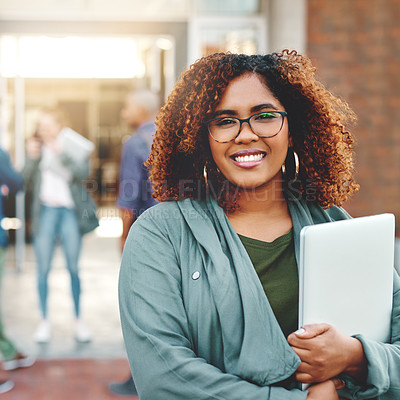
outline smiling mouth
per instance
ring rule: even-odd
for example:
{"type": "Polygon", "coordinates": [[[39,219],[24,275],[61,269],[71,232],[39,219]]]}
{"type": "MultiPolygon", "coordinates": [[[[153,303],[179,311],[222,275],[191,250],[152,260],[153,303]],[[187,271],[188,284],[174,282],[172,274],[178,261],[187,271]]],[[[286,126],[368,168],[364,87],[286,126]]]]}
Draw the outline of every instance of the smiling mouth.
{"type": "Polygon", "coordinates": [[[257,162],[262,160],[266,155],[266,153],[255,153],[257,154],[239,155],[235,155],[231,156],[231,157],[234,161],[238,163],[253,162],[257,162]]]}

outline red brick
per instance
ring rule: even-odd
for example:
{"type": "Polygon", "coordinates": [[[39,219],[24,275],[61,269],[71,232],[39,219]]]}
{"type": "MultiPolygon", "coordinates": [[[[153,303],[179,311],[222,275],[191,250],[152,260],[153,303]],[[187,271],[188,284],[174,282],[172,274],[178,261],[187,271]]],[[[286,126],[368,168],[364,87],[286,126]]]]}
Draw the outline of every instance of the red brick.
{"type": "Polygon", "coordinates": [[[355,216],[389,211],[395,213],[398,224],[400,224],[400,209],[399,205],[400,191],[400,28],[400,0],[308,0],[308,55],[317,67],[317,74],[330,90],[347,101],[357,113],[359,122],[354,132],[357,141],[356,178],[361,186],[360,192],[344,206],[355,216]]]}

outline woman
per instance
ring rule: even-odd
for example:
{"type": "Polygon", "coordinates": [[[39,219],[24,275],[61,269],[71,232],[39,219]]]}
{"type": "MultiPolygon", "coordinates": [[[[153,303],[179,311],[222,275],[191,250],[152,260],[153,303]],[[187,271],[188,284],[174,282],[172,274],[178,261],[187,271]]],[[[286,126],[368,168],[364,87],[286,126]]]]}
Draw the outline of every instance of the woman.
{"type": "Polygon", "coordinates": [[[297,331],[298,287],[297,265],[300,229],[306,225],[350,218],[340,205],[359,188],[352,178],[352,138],[346,125],[356,119],[347,104],[336,98],[317,81],[310,61],[294,52],[253,56],[220,53],[203,58],[184,73],[156,119],[157,130],[148,162],[156,198],[162,202],[144,213],[133,225],[124,250],[120,278],[120,308],[124,337],[134,379],[141,399],[247,399],[319,399],[324,400],[339,399],[338,389],[344,398],[381,399],[399,398],[400,350],[397,341],[400,335],[400,297],[398,276],[395,278],[392,344],[373,343],[361,336],[347,337],[332,326],[324,324],[310,325],[297,331]],[[314,383],[306,392],[299,389],[299,382],[314,383]]]}
{"type": "Polygon", "coordinates": [[[42,319],[34,335],[34,339],[39,343],[48,343],[51,337],[51,325],[48,316],[47,296],[48,292],[48,276],[51,269],[53,256],[57,240],[60,239],[64,252],[67,266],[70,276],[75,318],[75,339],[80,342],[87,342],[91,340],[91,335],[87,327],[80,318],[80,298],[81,290],[78,264],[82,241],[82,235],[94,229],[98,224],[95,206],[82,184],[89,174],[89,158],[83,156],[74,159],[70,148],[66,148],[61,139],[61,132],[66,128],[65,117],[61,110],[55,109],[44,109],[39,119],[37,132],[27,143],[27,160],[23,170],[27,191],[32,192],[31,212],[33,241],[38,270],[38,288],[40,303],[40,308],[42,319]]]}

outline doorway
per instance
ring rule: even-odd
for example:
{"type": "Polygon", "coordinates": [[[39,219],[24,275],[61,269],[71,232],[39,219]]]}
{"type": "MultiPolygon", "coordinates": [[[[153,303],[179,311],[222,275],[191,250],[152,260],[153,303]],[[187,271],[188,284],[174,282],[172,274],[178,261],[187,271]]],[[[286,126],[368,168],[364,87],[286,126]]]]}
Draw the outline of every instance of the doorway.
{"type": "Polygon", "coordinates": [[[34,131],[40,109],[44,107],[61,107],[68,114],[70,127],[92,141],[96,146],[92,156],[92,173],[91,178],[92,191],[99,206],[115,203],[121,147],[125,138],[131,134],[123,124],[120,118],[120,111],[127,93],[135,89],[149,88],[160,95],[161,104],[175,82],[175,47],[174,38],[169,35],[118,35],[98,36],[48,35],[2,35],[0,39],[0,93],[1,97],[0,122],[0,140],[2,145],[10,151],[18,168],[24,164],[24,142],[34,131]]]}

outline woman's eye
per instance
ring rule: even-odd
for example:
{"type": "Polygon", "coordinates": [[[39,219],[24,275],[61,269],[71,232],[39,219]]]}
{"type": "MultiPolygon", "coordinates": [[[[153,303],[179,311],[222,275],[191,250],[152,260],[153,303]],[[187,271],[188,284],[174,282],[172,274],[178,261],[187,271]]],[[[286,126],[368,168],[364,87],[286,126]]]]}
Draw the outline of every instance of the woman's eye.
{"type": "Polygon", "coordinates": [[[229,118],[224,118],[217,121],[216,120],[216,125],[219,126],[228,126],[234,124],[238,123],[237,122],[235,119],[229,118]]]}
{"type": "Polygon", "coordinates": [[[272,119],[277,117],[276,113],[270,112],[264,112],[266,113],[261,113],[256,116],[256,119],[272,119]]]}

